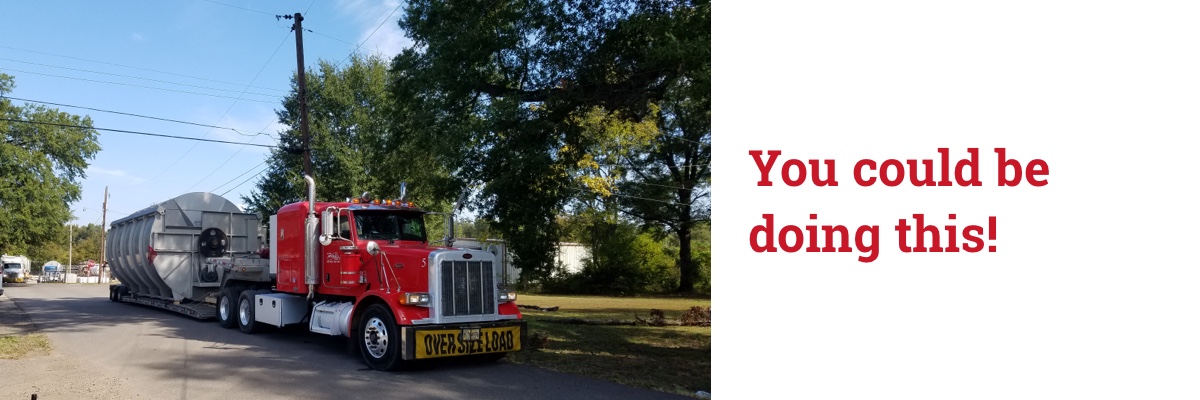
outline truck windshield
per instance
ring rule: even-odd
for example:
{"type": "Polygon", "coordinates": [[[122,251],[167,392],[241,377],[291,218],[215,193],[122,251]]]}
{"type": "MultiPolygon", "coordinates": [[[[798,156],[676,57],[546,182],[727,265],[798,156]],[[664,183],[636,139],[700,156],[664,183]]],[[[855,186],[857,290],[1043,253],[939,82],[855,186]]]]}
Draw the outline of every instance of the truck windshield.
{"type": "Polygon", "coordinates": [[[386,240],[390,241],[399,240],[426,241],[424,221],[421,215],[416,213],[408,213],[386,210],[359,210],[354,213],[355,226],[359,240],[386,240]]]}
{"type": "Polygon", "coordinates": [[[21,264],[11,263],[9,264],[4,264],[3,268],[6,269],[21,269],[21,264]]]}

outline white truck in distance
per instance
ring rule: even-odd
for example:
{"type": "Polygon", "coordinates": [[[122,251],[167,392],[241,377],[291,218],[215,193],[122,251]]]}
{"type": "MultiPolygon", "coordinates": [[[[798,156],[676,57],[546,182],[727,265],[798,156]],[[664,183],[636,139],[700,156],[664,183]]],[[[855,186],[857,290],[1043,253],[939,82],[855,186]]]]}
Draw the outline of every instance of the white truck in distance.
{"type": "Polygon", "coordinates": [[[0,263],[3,267],[2,271],[3,277],[3,281],[9,283],[22,283],[31,276],[31,264],[30,259],[24,256],[5,255],[0,256],[0,263]]]}

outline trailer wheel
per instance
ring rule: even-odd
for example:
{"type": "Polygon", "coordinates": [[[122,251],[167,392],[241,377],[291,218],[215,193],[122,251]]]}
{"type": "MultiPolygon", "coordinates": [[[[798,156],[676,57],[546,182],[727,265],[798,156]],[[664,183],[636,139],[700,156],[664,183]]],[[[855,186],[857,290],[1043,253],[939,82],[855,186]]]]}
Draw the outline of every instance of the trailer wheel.
{"type": "Polygon", "coordinates": [[[237,320],[239,329],[244,333],[249,334],[256,333],[261,330],[262,325],[255,320],[254,311],[255,311],[254,296],[256,292],[252,291],[243,291],[239,297],[237,312],[237,320]]]}
{"type": "Polygon", "coordinates": [[[111,286],[110,285],[109,295],[110,301],[115,302],[119,301],[118,300],[117,291],[115,287],[111,286]]]}
{"type": "Polygon", "coordinates": [[[378,370],[389,370],[396,369],[401,363],[399,349],[401,342],[398,328],[390,311],[386,305],[380,304],[374,304],[367,308],[360,321],[359,329],[356,331],[358,343],[362,356],[370,368],[378,370]]]}
{"type": "Polygon", "coordinates": [[[226,288],[221,291],[218,299],[217,314],[220,325],[224,328],[231,329],[238,326],[238,307],[236,306],[239,300],[239,292],[231,288],[226,288]]]}

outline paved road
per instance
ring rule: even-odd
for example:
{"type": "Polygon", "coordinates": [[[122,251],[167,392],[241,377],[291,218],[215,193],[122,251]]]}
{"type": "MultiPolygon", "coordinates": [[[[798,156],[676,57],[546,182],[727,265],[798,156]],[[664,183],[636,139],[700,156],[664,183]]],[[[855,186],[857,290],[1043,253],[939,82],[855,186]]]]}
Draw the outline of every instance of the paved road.
{"type": "Polygon", "coordinates": [[[367,369],[358,355],[349,353],[344,339],[308,333],[302,329],[273,331],[249,336],[220,326],[214,321],[198,321],[166,311],[135,305],[109,302],[106,285],[31,284],[23,287],[6,287],[6,295],[15,301],[50,339],[58,352],[113,378],[114,382],[142,398],[161,399],[409,399],[685,399],[678,396],[504,362],[483,364],[454,361],[441,362],[419,371],[384,372],[367,369]]]}

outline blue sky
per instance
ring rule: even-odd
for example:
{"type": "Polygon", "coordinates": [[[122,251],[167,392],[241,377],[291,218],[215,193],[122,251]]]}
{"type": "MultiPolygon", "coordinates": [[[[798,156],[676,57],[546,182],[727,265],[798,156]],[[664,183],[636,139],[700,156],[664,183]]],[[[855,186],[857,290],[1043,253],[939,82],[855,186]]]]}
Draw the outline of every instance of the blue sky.
{"type": "MultiPolygon", "coordinates": [[[[17,78],[11,97],[122,112],[235,129],[217,129],[70,107],[52,106],[69,113],[91,116],[95,127],[258,144],[273,144],[281,127],[274,116],[296,70],[296,43],[290,20],[276,20],[275,15],[303,13],[305,67],[314,67],[319,60],[343,61],[361,42],[360,52],[392,56],[411,43],[395,24],[403,11],[398,0],[196,0],[60,1],[0,2],[0,71],[17,78]]],[[[88,168],[81,200],[71,205],[78,224],[100,223],[104,189],[110,188],[108,221],[187,192],[215,192],[241,205],[241,197],[249,193],[259,179],[268,148],[173,139],[101,131],[98,137],[102,148],[88,168]]]]}

